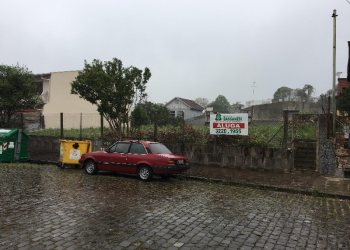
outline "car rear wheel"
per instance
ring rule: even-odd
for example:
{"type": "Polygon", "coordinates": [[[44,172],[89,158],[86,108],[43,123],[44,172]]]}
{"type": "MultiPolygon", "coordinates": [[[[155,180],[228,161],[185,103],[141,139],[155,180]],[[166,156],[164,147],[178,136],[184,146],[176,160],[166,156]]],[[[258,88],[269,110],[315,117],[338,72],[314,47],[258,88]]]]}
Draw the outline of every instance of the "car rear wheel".
{"type": "Polygon", "coordinates": [[[138,173],[141,180],[146,181],[150,180],[152,177],[152,172],[151,168],[150,168],[147,166],[141,166],[139,169],[139,173],[138,173]]]}
{"type": "Polygon", "coordinates": [[[84,163],[85,171],[88,174],[92,175],[97,173],[97,170],[95,162],[93,160],[89,160],[84,163]]]}

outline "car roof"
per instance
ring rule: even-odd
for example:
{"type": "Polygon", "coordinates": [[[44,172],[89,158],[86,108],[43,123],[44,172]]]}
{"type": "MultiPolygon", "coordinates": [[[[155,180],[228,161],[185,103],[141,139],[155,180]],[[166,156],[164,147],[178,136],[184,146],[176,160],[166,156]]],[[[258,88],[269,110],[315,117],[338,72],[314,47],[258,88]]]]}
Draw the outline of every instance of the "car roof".
{"type": "Polygon", "coordinates": [[[147,145],[155,143],[160,143],[158,142],[151,141],[141,140],[122,140],[117,142],[137,142],[141,143],[145,145],[147,145]]]}

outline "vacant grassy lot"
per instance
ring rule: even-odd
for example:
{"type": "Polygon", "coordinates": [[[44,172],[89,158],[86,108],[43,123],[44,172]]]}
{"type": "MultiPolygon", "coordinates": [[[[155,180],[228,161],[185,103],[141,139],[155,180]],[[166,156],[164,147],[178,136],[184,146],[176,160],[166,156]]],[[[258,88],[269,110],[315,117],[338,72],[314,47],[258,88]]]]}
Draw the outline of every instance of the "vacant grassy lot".
{"type": "MultiPolygon", "coordinates": [[[[183,126],[165,126],[157,128],[157,140],[164,142],[179,142],[188,143],[205,144],[211,141],[215,141],[227,143],[258,145],[279,148],[282,144],[284,130],[282,122],[272,122],[270,123],[253,123],[249,125],[249,136],[211,136],[209,133],[209,126],[191,126],[187,125],[183,126]]],[[[297,127],[290,126],[288,132],[288,138],[290,141],[294,138],[305,139],[314,139],[316,135],[316,126],[312,124],[304,124],[297,127]]],[[[76,129],[64,130],[64,138],[75,138],[98,139],[101,137],[101,132],[100,128],[88,128],[80,130],[76,129]]],[[[138,129],[132,129],[126,137],[126,138],[139,139],[154,140],[154,126],[144,126],[138,129]]],[[[45,129],[28,133],[31,135],[38,135],[60,137],[60,129],[45,129]]],[[[105,140],[111,139],[115,138],[109,129],[105,128],[104,130],[105,140]]]]}

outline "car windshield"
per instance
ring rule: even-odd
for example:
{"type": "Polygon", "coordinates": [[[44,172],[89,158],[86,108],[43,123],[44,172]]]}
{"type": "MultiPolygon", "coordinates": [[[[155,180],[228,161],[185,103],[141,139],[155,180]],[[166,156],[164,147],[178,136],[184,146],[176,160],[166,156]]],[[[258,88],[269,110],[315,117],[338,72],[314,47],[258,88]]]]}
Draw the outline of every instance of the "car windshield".
{"type": "Polygon", "coordinates": [[[165,145],[158,143],[152,143],[148,145],[150,146],[149,147],[152,153],[157,154],[172,154],[172,153],[165,145]]]}

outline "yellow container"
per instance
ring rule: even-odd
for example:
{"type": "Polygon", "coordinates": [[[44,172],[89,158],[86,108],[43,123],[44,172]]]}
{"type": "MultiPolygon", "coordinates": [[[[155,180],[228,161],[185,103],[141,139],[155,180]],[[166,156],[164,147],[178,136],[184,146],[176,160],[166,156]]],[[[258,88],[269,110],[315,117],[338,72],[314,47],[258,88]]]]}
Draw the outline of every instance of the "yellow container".
{"type": "Polygon", "coordinates": [[[74,165],[79,164],[79,158],[80,160],[82,154],[89,152],[91,152],[92,148],[91,141],[89,140],[80,141],[72,140],[60,140],[60,154],[59,165],[64,168],[64,164],[70,164],[74,165]]]}

